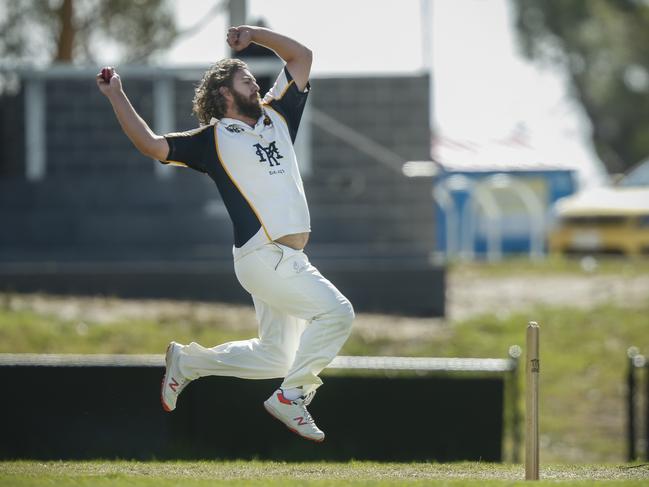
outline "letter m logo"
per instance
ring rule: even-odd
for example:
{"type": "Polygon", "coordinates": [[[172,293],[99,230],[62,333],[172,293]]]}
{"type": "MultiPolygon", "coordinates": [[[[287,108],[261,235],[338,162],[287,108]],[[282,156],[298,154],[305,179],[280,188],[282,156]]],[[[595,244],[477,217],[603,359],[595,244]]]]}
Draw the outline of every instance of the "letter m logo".
{"type": "Polygon", "coordinates": [[[277,149],[275,141],[273,141],[267,147],[263,147],[262,145],[258,143],[253,146],[256,150],[256,155],[260,158],[258,162],[269,162],[270,167],[276,166],[280,164],[278,160],[284,158],[277,149]]]}

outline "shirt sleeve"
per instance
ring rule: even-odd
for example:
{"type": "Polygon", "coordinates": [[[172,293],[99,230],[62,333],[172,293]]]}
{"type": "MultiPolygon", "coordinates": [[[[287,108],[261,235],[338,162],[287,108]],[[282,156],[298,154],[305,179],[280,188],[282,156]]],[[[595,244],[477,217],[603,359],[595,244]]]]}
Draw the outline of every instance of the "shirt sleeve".
{"type": "Polygon", "coordinates": [[[310,85],[308,81],[304,91],[300,91],[288,70],[285,66],[279,75],[274,85],[264,97],[263,103],[280,113],[285,120],[288,126],[292,141],[294,142],[297,135],[298,129],[310,89],[310,85]]]}
{"type": "Polygon", "coordinates": [[[203,173],[207,172],[205,155],[207,151],[209,143],[214,141],[210,137],[213,126],[210,125],[201,127],[189,131],[165,134],[164,136],[169,146],[169,152],[166,159],[159,162],[184,167],[188,167],[203,173]]]}

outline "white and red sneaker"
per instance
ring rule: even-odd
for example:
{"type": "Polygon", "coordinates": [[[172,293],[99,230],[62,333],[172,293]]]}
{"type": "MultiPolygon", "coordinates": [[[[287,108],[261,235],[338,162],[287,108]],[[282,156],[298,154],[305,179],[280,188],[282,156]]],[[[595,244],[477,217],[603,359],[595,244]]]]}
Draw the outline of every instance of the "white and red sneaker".
{"type": "Polygon", "coordinates": [[[165,411],[169,412],[175,410],[177,399],[182,391],[191,380],[183,375],[178,368],[178,355],[184,346],[173,341],[169,343],[166,351],[165,360],[166,367],[165,374],[162,381],[161,394],[161,402],[165,411]]]}
{"type": "Polygon", "coordinates": [[[269,413],[277,419],[284,423],[291,431],[307,439],[317,442],[322,442],[325,438],[325,434],[316,425],[306,407],[312,398],[312,395],[291,400],[285,398],[281,389],[277,389],[271,397],[264,402],[264,406],[269,413]]]}

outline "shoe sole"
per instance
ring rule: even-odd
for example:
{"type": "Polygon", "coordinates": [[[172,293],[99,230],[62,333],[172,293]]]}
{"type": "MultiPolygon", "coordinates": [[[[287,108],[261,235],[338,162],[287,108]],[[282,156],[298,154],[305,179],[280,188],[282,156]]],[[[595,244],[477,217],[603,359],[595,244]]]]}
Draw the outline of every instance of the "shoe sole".
{"type": "Polygon", "coordinates": [[[273,407],[264,402],[264,406],[267,412],[273,417],[278,420],[283,424],[292,432],[305,439],[318,443],[322,443],[325,438],[324,436],[320,439],[311,438],[302,434],[297,430],[291,427],[283,421],[276,411],[275,411],[273,407]]]}
{"type": "Polygon", "coordinates": [[[166,350],[165,355],[165,373],[162,379],[160,396],[161,402],[163,409],[167,412],[171,412],[175,408],[171,408],[164,402],[164,393],[167,370],[169,366],[170,356],[170,352],[172,348],[173,342],[170,342],[166,350]]]}

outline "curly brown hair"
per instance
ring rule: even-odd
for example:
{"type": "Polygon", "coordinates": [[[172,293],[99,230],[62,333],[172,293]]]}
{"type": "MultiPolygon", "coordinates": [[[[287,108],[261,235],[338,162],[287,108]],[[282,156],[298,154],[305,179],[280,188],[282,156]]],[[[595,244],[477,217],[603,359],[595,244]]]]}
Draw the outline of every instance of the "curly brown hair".
{"type": "Polygon", "coordinates": [[[238,59],[233,59],[227,58],[216,63],[207,70],[199,84],[196,88],[193,103],[193,112],[201,124],[205,125],[209,124],[212,118],[221,119],[226,111],[226,101],[218,89],[224,87],[232,88],[234,75],[237,71],[249,68],[244,62],[238,59]]]}

